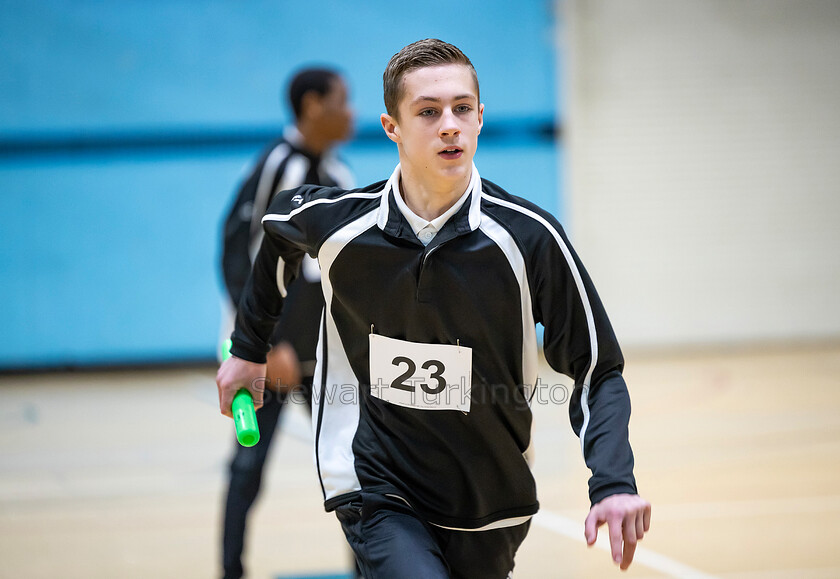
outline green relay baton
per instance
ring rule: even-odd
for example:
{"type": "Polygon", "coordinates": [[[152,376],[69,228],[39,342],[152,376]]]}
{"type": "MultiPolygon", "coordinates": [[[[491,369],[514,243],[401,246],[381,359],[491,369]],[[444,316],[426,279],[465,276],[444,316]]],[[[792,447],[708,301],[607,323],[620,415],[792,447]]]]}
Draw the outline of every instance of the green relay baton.
{"type": "MultiPolygon", "coordinates": [[[[240,444],[245,447],[251,447],[255,445],[259,442],[260,437],[253,400],[249,391],[243,388],[238,391],[234,397],[231,407],[237,438],[240,444]]],[[[222,359],[227,360],[231,355],[230,351],[232,344],[231,340],[227,339],[222,346],[222,359]]]]}

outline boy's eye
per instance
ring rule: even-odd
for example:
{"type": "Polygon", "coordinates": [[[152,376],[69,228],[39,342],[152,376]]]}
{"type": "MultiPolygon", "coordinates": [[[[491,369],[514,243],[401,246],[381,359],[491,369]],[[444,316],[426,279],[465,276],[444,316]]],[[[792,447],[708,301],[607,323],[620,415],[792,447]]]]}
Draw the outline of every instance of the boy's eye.
{"type": "Polygon", "coordinates": [[[469,112],[472,108],[468,105],[460,105],[456,107],[456,112],[464,113],[465,112],[469,112]]]}
{"type": "Polygon", "coordinates": [[[436,111],[433,109],[425,109],[420,112],[420,116],[430,116],[434,115],[436,111]]]}

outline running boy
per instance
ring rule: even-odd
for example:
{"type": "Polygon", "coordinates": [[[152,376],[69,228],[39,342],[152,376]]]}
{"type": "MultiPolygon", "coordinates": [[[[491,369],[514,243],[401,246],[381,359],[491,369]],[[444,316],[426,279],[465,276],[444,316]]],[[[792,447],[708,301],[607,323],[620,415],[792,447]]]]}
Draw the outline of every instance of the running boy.
{"type": "Polygon", "coordinates": [[[319,259],[326,306],[321,325],[312,404],[316,464],[327,510],[335,510],[365,577],[506,577],[513,568],[515,554],[538,507],[535,482],[523,454],[530,443],[531,413],[526,400],[537,378],[536,321],[544,324],[544,353],[551,367],[575,379],[569,414],[592,476],[588,484],[592,507],[584,525],[587,542],[594,543],[599,525],[608,523],[613,559],[624,569],[631,563],[637,542],[649,528],[650,505],[636,494],[632,452],[628,441],[629,397],[621,374],[623,358],[605,312],[589,278],[558,223],[550,214],[480,177],[473,161],[483,120],[477,75],[469,59],[456,47],[432,38],[406,46],[390,60],[384,75],[385,114],[380,118],[387,136],[398,145],[400,163],[389,179],[357,190],[305,186],[276,196],[263,220],[266,234],[239,307],[231,358],[222,365],[217,376],[221,412],[229,416],[233,393],[246,386],[260,404],[268,338],[283,305],[283,295],[306,253],[319,259]]]}

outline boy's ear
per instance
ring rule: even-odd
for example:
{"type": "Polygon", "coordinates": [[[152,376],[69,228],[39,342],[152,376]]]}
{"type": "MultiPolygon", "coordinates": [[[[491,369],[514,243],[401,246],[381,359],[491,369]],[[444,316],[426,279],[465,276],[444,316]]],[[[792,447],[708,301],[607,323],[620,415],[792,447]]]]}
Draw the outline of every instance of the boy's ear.
{"type": "Polygon", "coordinates": [[[394,142],[399,144],[401,142],[400,131],[397,121],[392,117],[386,113],[382,113],[380,118],[382,126],[388,138],[394,142]]]}
{"type": "Polygon", "coordinates": [[[480,134],[481,130],[483,126],[483,120],[484,104],[479,103],[478,114],[478,118],[479,128],[478,133],[480,134]]]}

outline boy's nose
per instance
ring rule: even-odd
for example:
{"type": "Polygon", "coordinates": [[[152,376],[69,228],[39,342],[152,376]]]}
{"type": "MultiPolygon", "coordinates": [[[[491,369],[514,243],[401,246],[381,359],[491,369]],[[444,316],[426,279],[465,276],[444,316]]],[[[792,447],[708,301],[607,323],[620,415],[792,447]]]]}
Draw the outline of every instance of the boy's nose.
{"type": "Polygon", "coordinates": [[[441,119],[441,123],[439,129],[440,136],[453,136],[459,134],[460,130],[454,115],[450,112],[444,112],[441,119]]]}

